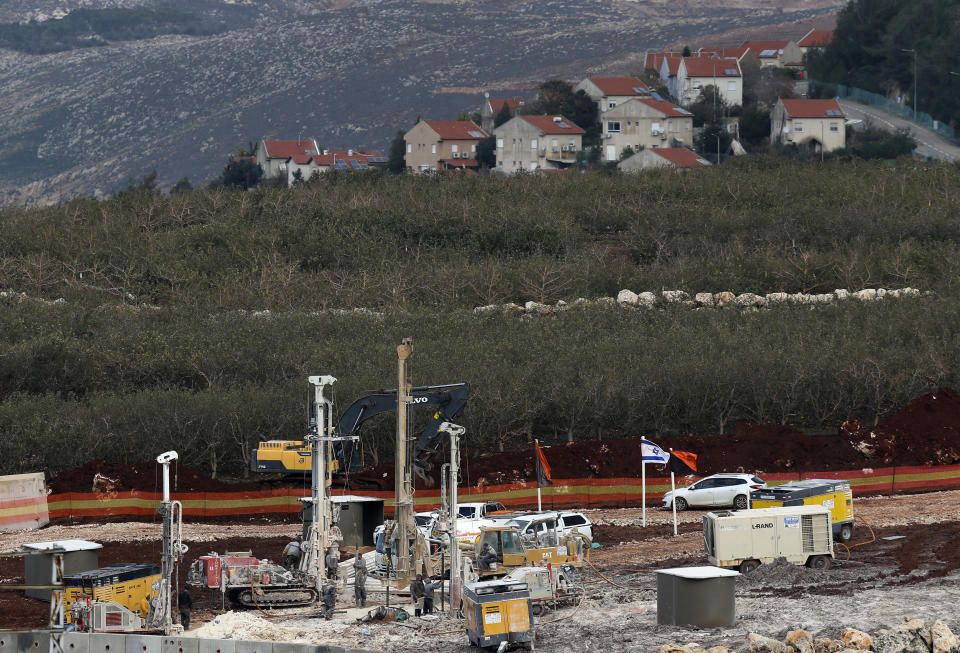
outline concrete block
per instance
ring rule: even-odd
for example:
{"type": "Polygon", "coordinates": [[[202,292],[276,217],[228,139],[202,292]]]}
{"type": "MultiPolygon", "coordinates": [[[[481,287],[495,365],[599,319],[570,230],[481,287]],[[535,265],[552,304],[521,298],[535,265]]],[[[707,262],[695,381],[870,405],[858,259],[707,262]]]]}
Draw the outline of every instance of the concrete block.
{"type": "Polygon", "coordinates": [[[90,635],[86,633],[69,632],[64,634],[61,643],[64,653],[89,653],[89,643],[90,635]]]}
{"type": "Polygon", "coordinates": [[[18,643],[17,634],[13,633],[0,633],[0,653],[17,653],[18,649],[18,643]]]}
{"type": "Polygon", "coordinates": [[[199,653],[236,653],[237,649],[237,642],[233,640],[207,639],[199,639],[199,653]]]}
{"type": "Polygon", "coordinates": [[[125,644],[125,653],[161,653],[163,637],[155,635],[143,635],[127,634],[125,644]]]}
{"type": "Polygon", "coordinates": [[[317,653],[320,649],[320,647],[310,644],[295,643],[277,642],[273,642],[273,653],[317,653]]]}
{"type": "Polygon", "coordinates": [[[17,635],[18,645],[18,650],[26,653],[33,651],[49,651],[50,634],[46,633],[33,632],[29,633],[21,633],[17,635]]]}
{"type": "Polygon", "coordinates": [[[255,641],[236,641],[236,653],[273,653],[273,642],[255,641]]]}
{"type": "Polygon", "coordinates": [[[195,638],[190,638],[179,636],[167,636],[162,638],[160,653],[199,653],[199,640],[195,638]]]}
{"type": "Polygon", "coordinates": [[[28,473],[16,475],[0,476],[0,509],[15,509],[17,522],[5,522],[0,525],[0,532],[10,532],[24,530],[34,530],[49,524],[49,518],[44,473],[28,473]]]}
{"type": "Polygon", "coordinates": [[[91,633],[89,636],[89,653],[125,653],[126,634],[91,633]]]}

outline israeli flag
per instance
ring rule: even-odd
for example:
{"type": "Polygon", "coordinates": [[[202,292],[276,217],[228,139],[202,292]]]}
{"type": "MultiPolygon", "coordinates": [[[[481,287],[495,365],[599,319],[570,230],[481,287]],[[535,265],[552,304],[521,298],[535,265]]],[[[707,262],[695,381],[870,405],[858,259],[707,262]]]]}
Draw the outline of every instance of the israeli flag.
{"type": "Polygon", "coordinates": [[[659,446],[644,438],[641,439],[642,463],[668,464],[670,457],[669,452],[662,450],[659,446]]]}

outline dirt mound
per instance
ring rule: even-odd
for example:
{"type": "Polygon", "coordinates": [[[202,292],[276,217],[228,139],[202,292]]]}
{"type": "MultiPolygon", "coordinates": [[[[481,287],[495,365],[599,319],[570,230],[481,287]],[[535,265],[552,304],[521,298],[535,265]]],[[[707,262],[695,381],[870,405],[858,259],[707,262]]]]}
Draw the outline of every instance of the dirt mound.
{"type": "MultiPolygon", "coordinates": [[[[158,492],[162,490],[161,466],[153,460],[132,464],[115,463],[103,460],[90,461],[79,467],[57,473],[51,476],[47,486],[55,493],[74,492],[85,492],[154,491],[158,492]]],[[[171,469],[171,491],[236,491],[246,489],[257,489],[258,483],[227,483],[213,478],[201,472],[182,464],[172,464],[171,469]]]]}

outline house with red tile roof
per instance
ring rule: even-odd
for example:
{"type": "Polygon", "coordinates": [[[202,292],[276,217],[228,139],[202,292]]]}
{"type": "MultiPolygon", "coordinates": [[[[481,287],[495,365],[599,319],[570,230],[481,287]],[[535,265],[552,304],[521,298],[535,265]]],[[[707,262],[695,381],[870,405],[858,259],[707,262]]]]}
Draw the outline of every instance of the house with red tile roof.
{"type": "Polygon", "coordinates": [[[663,60],[669,58],[679,60],[683,56],[681,52],[647,52],[644,57],[644,70],[653,74],[660,75],[663,60]]]}
{"type": "Polygon", "coordinates": [[[810,29],[803,37],[796,42],[802,54],[806,54],[810,49],[817,48],[824,48],[832,42],[834,32],[831,30],[826,30],[810,29]]]}
{"type": "Polygon", "coordinates": [[[371,151],[347,149],[345,150],[324,150],[317,154],[295,154],[287,159],[286,168],[287,186],[291,185],[297,180],[306,181],[316,175],[332,171],[360,171],[387,166],[388,158],[383,153],[371,151]]]}
{"type": "Polygon", "coordinates": [[[803,67],[802,58],[803,53],[797,43],[793,41],[776,41],[747,41],[743,43],[742,47],[749,49],[758,56],[761,67],[778,67],[782,68],[791,67],[803,67]]]}
{"type": "Polygon", "coordinates": [[[743,101],[742,73],[737,59],[697,56],[699,57],[685,57],[681,60],[676,78],[677,90],[676,96],[683,105],[693,104],[701,95],[704,87],[712,85],[717,89],[719,98],[723,99],[728,106],[741,106],[743,101]]]}
{"type": "Polygon", "coordinates": [[[746,54],[750,51],[748,47],[740,46],[738,47],[720,47],[700,48],[696,54],[704,56],[723,58],[732,58],[741,61],[746,54]]]}
{"type": "Polygon", "coordinates": [[[421,120],[403,136],[406,148],[405,163],[407,170],[418,172],[452,169],[449,162],[457,161],[460,168],[476,167],[469,163],[470,159],[475,161],[478,142],[488,137],[488,133],[472,121],[431,121],[421,120]]]}
{"type": "Polygon", "coordinates": [[[771,142],[786,145],[793,144],[818,152],[822,151],[827,152],[845,147],[845,116],[836,99],[780,99],[771,112],[771,142]]]}
{"type": "Polygon", "coordinates": [[[562,116],[541,116],[519,115],[494,130],[496,145],[497,170],[509,174],[524,171],[556,170],[570,167],[576,162],[578,152],[582,151],[582,137],[585,132],[577,125],[562,116]]]}
{"type": "Polygon", "coordinates": [[[305,157],[321,153],[315,138],[302,138],[294,140],[281,140],[261,139],[257,145],[254,153],[257,163],[263,168],[264,178],[286,177],[288,173],[288,160],[294,156],[305,157]]]}
{"type": "Polygon", "coordinates": [[[650,96],[650,89],[638,78],[630,76],[623,77],[594,77],[583,80],[574,87],[574,92],[582,90],[598,104],[599,111],[602,113],[614,107],[619,103],[635,97],[650,96]]]}
{"type": "Polygon", "coordinates": [[[486,97],[481,108],[481,126],[486,132],[491,133],[494,128],[495,119],[505,106],[509,112],[511,117],[516,115],[518,111],[526,105],[526,99],[517,97],[513,98],[492,98],[486,97]]]}
{"type": "Polygon", "coordinates": [[[711,163],[691,150],[684,148],[661,148],[657,149],[646,149],[626,159],[618,164],[618,168],[623,171],[634,172],[647,169],[660,168],[693,169],[711,167],[711,163]]]}
{"type": "Polygon", "coordinates": [[[634,152],[644,149],[666,148],[682,145],[693,145],[693,115],[688,111],[671,103],[650,98],[635,98],[618,105],[604,114],[602,124],[602,158],[606,161],[618,161],[628,146],[634,152]]]}

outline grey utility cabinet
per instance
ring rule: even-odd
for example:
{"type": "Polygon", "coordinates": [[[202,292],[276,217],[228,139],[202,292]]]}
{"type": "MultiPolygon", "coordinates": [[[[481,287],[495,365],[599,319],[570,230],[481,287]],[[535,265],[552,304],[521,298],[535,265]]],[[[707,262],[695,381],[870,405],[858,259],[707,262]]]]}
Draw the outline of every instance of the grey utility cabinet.
{"type": "Polygon", "coordinates": [[[706,627],[733,626],[735,619],[735,579],[739,572],[712,566],[701,566],[657,570],[657,624],[662,625],[706,627]]]}

